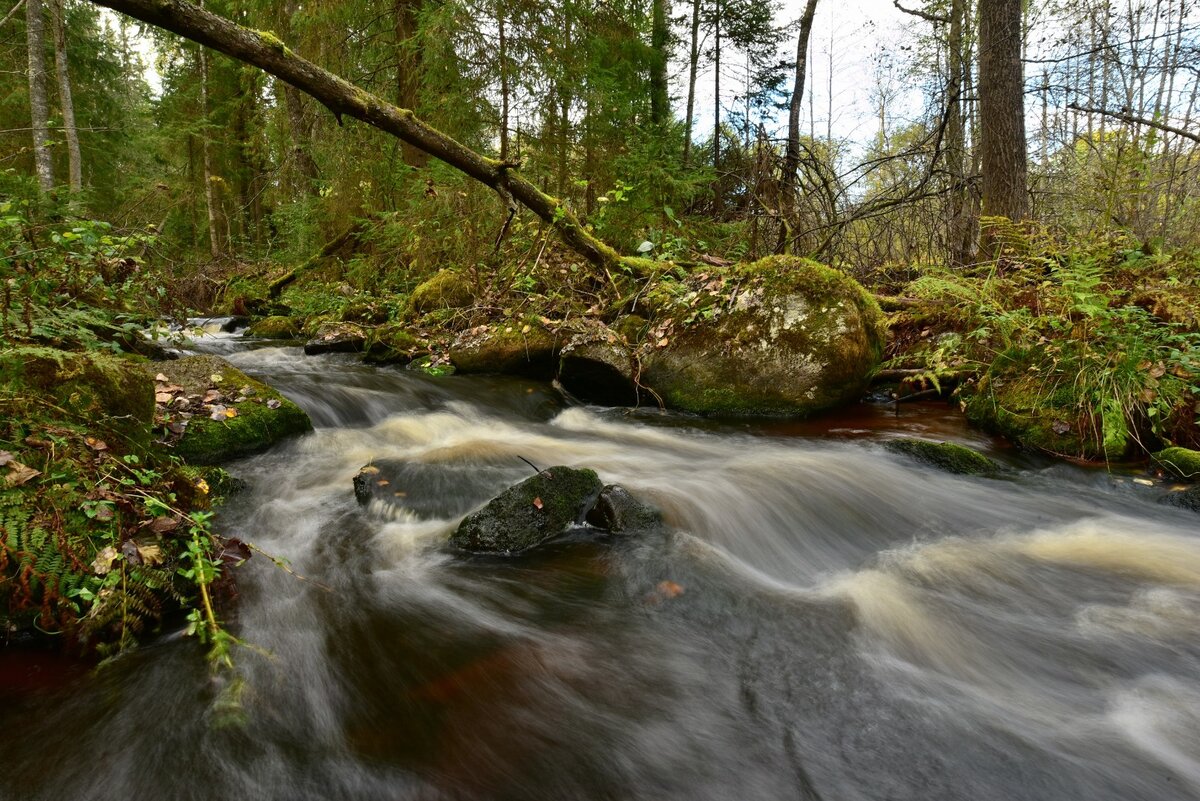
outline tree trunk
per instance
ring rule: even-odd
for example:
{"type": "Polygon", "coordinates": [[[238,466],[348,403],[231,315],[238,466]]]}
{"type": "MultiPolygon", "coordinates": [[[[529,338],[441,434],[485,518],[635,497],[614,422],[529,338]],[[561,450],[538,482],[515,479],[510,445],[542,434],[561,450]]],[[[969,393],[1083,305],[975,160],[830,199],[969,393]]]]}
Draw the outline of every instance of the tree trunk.
{"type": "Polygon", "coordinates": [[[670,0],[652,0],[652,19],[650,81],[651,124],[661,127],[667,123],[669,115],[669,96],[667,72],[669,35],[668,22],[668,7],[670,0]]]}
{"type": "Polygon", "coordinates": [[[63,120],[64,133],[68,150],[68,159],[69,189],[72,194],[78,194],[82,188],[82,178],[81,155],[69,74],[65,20],[65,12],[63,0],[51,0],[51,8],[53,24],[56,72],[63,120]]]}
{"type": "Polygon", "coordinates": [[[981,149],[983,178],[983,213],[990,216],[1000,216],[1019,221],[1028,218],[1029,204],[1026,183],[1027,167],[1022,60],[1022,0],[988,0],[979,4],[979,74],[981,149]]]}
{"type": "Polygon", "coordinates": [[[714,21],[715,44],[714,49],[714,105],[713,156],[714,181],[713,188],[715,210],[719,216],[723,207],[719,166],[721,150],[720,138],[721,102],[721,24],[722,0],[716,0],[716,11],[714,21]]]}
{"type": "Polygon", "coordinates": [[[503,7],[498,7],[496,13],[498,32],[498,55],[501,91],[501,116],[499,128],[500,159],[505,162],[509,157],[509,134],[510,96],[511,92],[507,59],[507,41],[504,11],[503,7]]]}
{"type": "MultiPolygon", "coordinates": [[[[789,108],[788,134],[781,183],[781,200],[786,209],[785,220],[789,221],[795,218],[795,199],[800,159],[800,122],[804,93],[809,42],[818,0],[808,0],[801,19],[797,41],[794,85],[789,108]]],[[[790,238],[787,221],[782,221],[776,249],[777,254],[785,252],[790,238]]]]}
{"type": "Polygon", "coordinates": [[[54,185],[52,160],[50,151],[49,114],[46,83],[44,24],[41,0],[26,0],[28,75],[35,168],[40,190],[44,193],[50,192],[54,185]]]}
{"type": "Polygon", "coordinates": [[[968,262],[971,238],[966,176],[966,130],[963,110],[965,51],[964,27],[967,15],[967,0],[951,0],[947,66],[946,100],[947,106],[946,155],[951,187],[949,202],[951,214],[949,236],[949,259],[951,264],[961,266],[968,262]]]}
{"type": "Polygon", "coordinates": [[[208,115],[209,111],[208,92],[208,67],[207,52],[202,46],[198,52],[200,79],[201,113],[204,126],[201,139],[204,192],[208,222],[211,255],[215,259],[219,259],[222,253],[220,223],[220,216],[217,206],[215,175],[213,171],[210,138],[208,130],[208,115]]]}
{"type": "MultiPolygon", "coordinates": [[[[302,93],[293,86],[284,82],[278,82],[277,96],[281,95],[291,141],[291,151],[294,167],[294,174],[299,178],[293,182],[301,190],[295,194],[306,194],[311,197],[318,197],[320,192],[319,181],[319,170],[311,152],[311,128],[304,110],[302,93]]],[[[292,18],[299,10],[298,0],[288,0],[283,9],[283,29],[285,35],[290,35],[292,18]]]]}
{"type": "Polygon", "coordinates": [[[641,266],[635,261],[623,261],[613,249],[589,233],[559,200],[540,191],[510,164],[484,157],[417,118],[410,109],[399,108],[294,54],[274,36],[246,29],[183,0],[95,0],[99,4],[173,32],[259,68],[291,84],[319,100],[340,119],[343,115],[353,117],[409,143],[495,190],[511,208],[515,200],[525,206],[557,231],[564,242],[596,267],[606,270],[623,263],[635,271],[641,266]]]}
{"type": "Polygon", "coordinates": [[[701,0],[693,0],[689,57],[689,72],[683,157],[683,167],[688,167],[690,163],[695,105],[695,96],[699,56],[699,39],[701,0]]]}
{"type": "MultiPolygon", "coordinates": [[[[397,104],[400,108],[415,110],[418,104],[422,66],[421,48],[416,40],[418,25],[418,16],[421,0],[395,0],[394,6],[395,26],[394,31],[397,62],[397,104]]],[[[402,156],[404,163],[412,167],[420,168],[427,165],[428,157],[423,151],[407,142],[402,142],[402,156]]]]}

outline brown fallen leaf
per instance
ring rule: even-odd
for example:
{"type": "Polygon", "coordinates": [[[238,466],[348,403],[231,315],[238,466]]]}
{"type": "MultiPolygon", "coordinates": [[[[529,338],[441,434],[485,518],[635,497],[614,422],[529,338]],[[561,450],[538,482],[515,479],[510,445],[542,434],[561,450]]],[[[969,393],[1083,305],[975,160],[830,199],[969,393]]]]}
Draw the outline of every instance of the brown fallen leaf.
{"type": "Polygon", "coordinates": [[[1071,425],[1065,421],[1059,420],[1052,421],[1051,428],[1055,434],[1061,435],[1065,434],[1071,430],[1071,425]]]}
{"type": "Polygon", "coordinates": [[[89,436],[85,438],[85,442],[89,448],[98,452],[103,451],[108,449],[108,445],[104,441],[94,437],[89,436]]]}
{"type": "Polygon", "coordinates": [[[6,484],[10,487],[16,487],[24,485],[41,474],[41,472],[14,460],[7,463],[9,473],[6,478],[6,484]]]}
{"type": "Polygon", "coordinates": [[[223,393],[219,390],[215,389],[208,389],[205,393],[202,399],[202,403],[213,403],[220,400],[224,397],[223,393]]]}
{"type": "Polygon", "coordinates": [[[153,532],[157,534],[164,534],[175,530],[179,525],[179,519],[171,516],[160,516],[142,525],[148,528],[153,532]]]}
{"type": "Polygon", "coordinates": [[[380,479],[376,482],[378,486],[388,486],[390,483],[390,481],[386,479],[380,479]]]}
{"type": "Polygon", "coordinates": [[[163,404],[169,403],[173,397],[170,393],[164,392],[157,392],[155,396],[155,402],[163,404]]]}
{"type": "Polygon", "coordinates": [[[105,575],[110,571],[112,562],[119,557],[116,549],[111,546],[107,546],[98,553],[91,566],[93,571],[99,575],[105,575]]]}
{"type": "Polygon", "coordinates": [[[156,382],[164,383],[169,382],[170,379],[164,374],[160,372],[155,377],[156,382]]]}
{"type": "Polygon", "coordinates": [[[681,585],[671,580],[664,580],[657,585],[657,591],[665,598],[669,599],[677,597],[681,595],[685,592],[685,588],[681,585]]]}
{"type": "Polygon", "coordinates": [[[533,503],[534,507],[540,510],[545,506],[540,496],[534,498],[533,503]]]}
{"type": "Polygon", "coordinates": [[[226,419],[225,415],[226,407],[218,404],[213,406],[209,416],[211,420],[220,421],[226,419]]]}
{"type": "Polygon", "coordinates": [[[4,466],[8,464],[14,460],[12,453],[8,451],[0,451],[0,466],[4,466]]]}
{"type": "Polygon", "coordinates": [[[274,410],[280,408],[281,404],[281,401],[277,399],[269,399],[266,404],[268,408],[274,410]]]}

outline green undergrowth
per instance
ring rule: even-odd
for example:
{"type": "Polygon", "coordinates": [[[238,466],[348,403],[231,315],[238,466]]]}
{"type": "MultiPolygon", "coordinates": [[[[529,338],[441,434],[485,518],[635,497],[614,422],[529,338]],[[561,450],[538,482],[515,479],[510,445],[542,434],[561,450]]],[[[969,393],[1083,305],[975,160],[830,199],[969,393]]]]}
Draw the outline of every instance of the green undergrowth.
{"type": "Polygon", "coordinates": [[[974,422],[1002,433],[1028,447],[1063,456],[1112,461],[1138,456],[1170,444],[1194,447],[1200,439],[1196,405],[1200,397],[1200,335],[1194,310],[1200,307],[1195,258],[1189,254],[1147,253],[1120,237],[1073,247],[1038,231],[992,219],[1001,251],[999,258],[976,267],[957,271],[928,269],[905,289],[920,305],[893,318],[892,366],[978,373],[980,380],[962,388],[964,407],[974,422]]]}

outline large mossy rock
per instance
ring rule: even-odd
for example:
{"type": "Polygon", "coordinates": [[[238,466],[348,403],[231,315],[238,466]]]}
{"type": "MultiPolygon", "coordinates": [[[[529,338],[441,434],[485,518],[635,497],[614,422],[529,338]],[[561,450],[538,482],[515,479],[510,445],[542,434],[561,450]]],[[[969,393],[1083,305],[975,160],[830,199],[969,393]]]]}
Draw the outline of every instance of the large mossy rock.
{"type": "Polygon", "coordinates": [[[415,288],[409,298],[409,305],[412,311],[423,314],[443,309],[456,309],[470,306],[474,299],[474,293],[468,281],[456,271],[443,269],[415,288]]]}
{"type": "Polygon", "coordinates": [[[463,374],[496,373],[541,378],[553,377],[560,348],[559,340],[539,323],[516,320],[511,322],[480,326],[469,330],[460,335],[450,348],[450,360],[457,372],[463,374]]]}
{"type": "Polygon", "coordinates": [[[603,485],[594,470],[555,466],[507,489],[481,509],[467,516],[452,536],[451,543],[462,550],[479,553],[512,554],[526,551],[561,533],[570,526],[582,521],[603,489],[603,485]]]}
{"type": "Polygon", "coordinates": [[[888,450],[908,456],[920,462],[950,473],[965,475],[995,476],[999,471],[999,465],[989,458],[970,448],[950,442],[937,442],[908,438],[902,438],[884,443],[888,450]]]}
{"type": "Polygon", "coordinates": [[[328,353],[357,353],[363,351],[367,340],[367,330],[358,324],[345,322],[330,322],[321,325],[314,336],[304,344],[304,351],[306,355],[318,355],[328,353]]]}
{"type": "Polygon", "coordinates": [[[250,336],[272,339],[291,340],[298,338],[301,332],[301,326],[298,320],[289,316],[277,315],[263,318],[254,322],[248,327],[247,332],[250,336]]]}
{"type": "Polygon", "coordinates": [[[150,363],[143,366],[148,376],[163,375],[168,380],[159,382],[160,397],[174,394],[174,399],[163,403],[164,412],[175,417],[192,414],[176,423],[186,422],[182,435],[175,444],[175,452],[189,463],[209,465],[260,452],[286,437],[312,430],[312,424],[306,413],[271,387],[246,375],[221,358],[210,355],[196,355],[168,362],[150,363]],[[212,419],[219,407],[226,411],[219,419],[212,419]],[[162,392],[175,386],[181,389],[162,392]]]}
{"type": "Polygon", "coordinates": [[[641,382],[659,395],[667,407],[698,413],[741,416],[776,415],[803,416],[855,401],[864,393],[882,355],[886,333],[884,317],[874,299],[853,278],[814,262],[792,257],[770,257],[751,264],[732,267],[719,278],[719,290],[696,289],[675,305],[670,324],[658,328],[641,346],[641,382]]]}
{"type": "Polygon", "coordinates": [[[155,409],[153,380],[136,361],[105,352],[69,352],[46,347],[31,346],[10,348],[0,352],[0,385],[7,400],[32,406],[52,404],[44,408],[51,415],[65,412],[75,421],[107,431],[137,443],[147,443],[155,409]]]}
{"type": "Polygon", "coordinates": [[[1179,447],[1169,447],[1152,455],[1154,463],[1173,476],[1177,478],[1189,481],[1195,481],[1200,480],[1200,451],[1179,447]]]}

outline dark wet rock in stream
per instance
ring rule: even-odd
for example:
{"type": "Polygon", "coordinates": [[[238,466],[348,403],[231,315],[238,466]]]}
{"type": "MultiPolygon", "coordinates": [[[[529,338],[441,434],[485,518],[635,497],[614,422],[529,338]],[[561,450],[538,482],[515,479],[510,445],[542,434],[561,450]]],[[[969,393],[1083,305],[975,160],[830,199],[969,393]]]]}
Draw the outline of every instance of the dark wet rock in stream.
{"type": "Polygon", "coordinates": [[[581,522],[596,500],[604,486],[593,470],[556,466],[547,469],[504,491],[481,509],[467,516],[451,537],[451,544],[465,551],[481,553],[510,554],[526,551],[561,533],[570,526],[581,522]]]}
{"type": "Polygon", "coordinates": [[[460,517],[505,489],[521,476],[529,472],[524,463],[508,464],[472,464],[426,462],[401,459],[381,459],[361,468],[353,479],[354,494],[361,505],[370,506],[385,514],[411,515],[419,519],[448,519],[460,517]]]}
{"type": "Polygon", "coordinates": [[[586,521],[589,525],[614,533],[623,533],[654,528],[662,525],[662,516],[659,510],[644,503],[632,495],[628,490],[618,485],[605,485],[592,508],[587,512],[586,521]]]}
{"type": "Polygon", "coordinates": [[[629,347],[612,332],[581,341],[573,341],[563,348],[560,358],[558,379],[565,389],[578,397],[591,402],[614,406],[632,406],[638,404],[639,394],[633,379],[637,372],[635,359],[629,347]]]}
{"type": "Polygon", "coordinates": [[[1172,492],[1162,497],[1161,502],[1173,506],[1200,513],[1200,486],[1196,486],[1180,491],[1172,492]]]}
{"type": "Polygon", "coordinates": [[[1000,470],[1000,466],[988,457],[966,446],[948,442],[935,442],[911,438],[903,438],[885,442],[885,448],[890,451],[906,455],[922,463],[950,473],[968,475],[995,476],[1000,470]]]}

